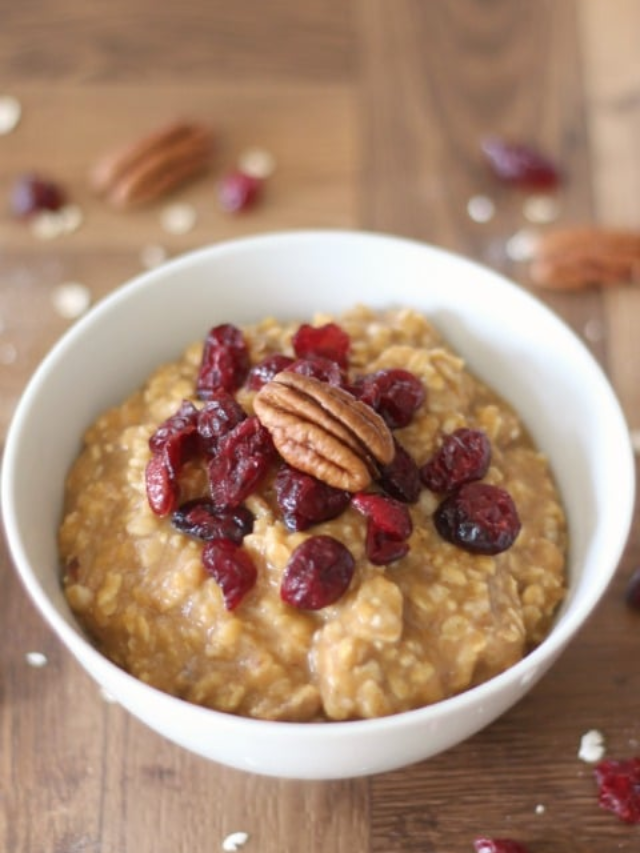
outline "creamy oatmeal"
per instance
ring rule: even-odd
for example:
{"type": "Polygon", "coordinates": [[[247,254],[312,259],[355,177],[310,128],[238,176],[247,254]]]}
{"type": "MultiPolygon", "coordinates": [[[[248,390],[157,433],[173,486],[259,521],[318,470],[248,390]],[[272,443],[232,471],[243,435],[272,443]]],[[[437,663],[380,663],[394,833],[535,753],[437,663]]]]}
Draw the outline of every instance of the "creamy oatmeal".
{"type": "MultiPolygon", "coordinates": [[[[150,436],[188,400],[202,409],[195,390],[202,359],[203,343],[194,343],[177,362],[159,367],[144,386],[119,406],[104,413],[86,433],[85,446],[68,476],[64,517],[59,537],[65,595],[82,625],[106,656],[145,682],[184,699],[230,713],[276,720],[344,720],[388,715],[441,700],[481,682],[511,666],[545,637],[565,590],[566,523],[546,458],[534,447],[516,413],[470,373],[425,318],[408,309],[377,313],[358,307],[335,320],[350,339],[348,383],[380,371],[406,370],[418,379],[426,394],[407,425],[393,428],[393,440],[423,469],[447,437],[462,428],[485,434],[492,452],[481,483],[509,493],[522,524],[513,544],[498,553],[474,553],[444,539],[433,520],[445,496],[421,485],[415,502],[400,502],[411,527],[390,539],[392,558],[387,564],[371,559],[369,519],[356,500],[346,500],[335,517],[295,531],[288,528],[276,495],[276,476],[283,461],[275,454],[267,472],[241,504],[254,521],[234,551],[256,569],[250,584],[233,602],[202,561],[208,544],[175,528],[171,513],[156,514],[149,503],[150,436]],[[331,537],[344,545],[354,560],[345,589],[337,599],[315,610],[293,605],[282,599],[283,578],[296,548],[316,536],[331,537]]],[[[243,331],[252,365],[278,352],[293,358],[291,340],[299,326],[267,319],[243,331]]],[[[207,467],[197,455],[180,467],[178,504],[201,498],[209,492],[207,467]]],[[[244,411],[252,417],[256,392],[244,384],[234,395],[244,411]]],[[[318,316],[313,326],[331,323],[333,318],[318,316]]],[[[376,480],[361,492],[380,493],[376,480]]]]}

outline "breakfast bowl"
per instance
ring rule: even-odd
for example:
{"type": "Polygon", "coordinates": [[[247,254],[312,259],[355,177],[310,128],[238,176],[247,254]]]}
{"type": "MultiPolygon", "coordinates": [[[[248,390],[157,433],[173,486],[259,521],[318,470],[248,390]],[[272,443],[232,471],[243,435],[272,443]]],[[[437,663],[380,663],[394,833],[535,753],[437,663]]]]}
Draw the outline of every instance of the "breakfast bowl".
{"type": "Polygon", "coordinates": [[[302,231],[245,238],[187,254],[122,286],[99,303],[64,335],[38,367],[17,407],[7,438],[2,475],[2,503],[7,540],[18,574],[42,617],[94,680],[134,716],[171,741],[203,757],[245,771],[284,778],[335,779],[379,773],[427,759],[477,733],[521,699],[556,660],[596,607],[614,574],[627,539],[634,502],[634,466],[627,428],[618,402],[601,368],[575,334],[551,311],[522,288],[491,271],[439,249],[393,236],[343,231],[302,231]],[[63,589],[59,537],[66,481],[87,429],[101,414],[134,393],[159,365],[171,362],[218,324],[245,326],[269,315],[284,323],[304,322],[313,316],[334,317],[363,303],[372,310],[410,309],[426,317],[479,380],[487,384],[516,411],[536,447],[548,462],[567,521],[566,588],[544,637],[500,672],[430,704],[371,717],[322,720],[265,719],[201,705],[172,694],[112,662],[81,626],[63,589]]]}

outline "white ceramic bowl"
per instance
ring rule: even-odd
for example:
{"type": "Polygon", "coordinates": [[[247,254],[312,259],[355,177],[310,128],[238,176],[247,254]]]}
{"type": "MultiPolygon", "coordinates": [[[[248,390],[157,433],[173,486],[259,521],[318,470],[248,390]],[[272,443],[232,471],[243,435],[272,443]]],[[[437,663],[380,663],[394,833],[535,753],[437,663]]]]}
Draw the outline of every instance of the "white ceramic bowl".
{"type": "Polygon", "coordinates": [[[89,673],[130,712],[167,738],[209,759],[249,771],[283,777],[326,779],[372,774],[419,761],[447,749],[487,725],[521,698],[557,658],[599,601],[615,571],[628,534],[634,499],[633,458],[625,422],[610,386],[593,358],[573,333],[537,300],[496,274],[444,251],[406,240],[372,234],[337,232],[298,232],[255,237],[196,251],[136,279],[101,302],[60,340],[36,371],[15,413],[6,445],[2,482],[2,501],[8,542],[21,579],[44,618],[89,673]],[[178,356],[187,343],[202,338],[212,324],[228,321],[240,324],[270,314],[285,318],[306,318],[316,311],[339,311],[360,302],[375,306],[410,305],[428,314],[475,370],[518,409],[540,447],[548,454],[567,509],[571,541],[569,594],[550,635],[535,651],[507,672],[468,692],[426,708],[377,720],[325,724],[266,722],[240,718],[191,705],[146,686],[105,659],[85,638],[70,612],[60,589],[56,542],[65,474],[79,449],[80,436],[97,414],[135,389],[158,364],[178,356]]]}

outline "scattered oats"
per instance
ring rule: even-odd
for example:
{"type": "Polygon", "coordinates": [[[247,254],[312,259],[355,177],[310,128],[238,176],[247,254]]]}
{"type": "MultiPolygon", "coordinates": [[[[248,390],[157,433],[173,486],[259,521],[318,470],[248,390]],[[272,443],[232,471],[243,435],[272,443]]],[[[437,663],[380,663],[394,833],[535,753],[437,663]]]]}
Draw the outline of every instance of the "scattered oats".
{"type": "Polygon", "coordinates": [[[36,668],[41,668],[45,667],[48,663],[48,659],[44,653],[33,651],[32,652],[28,652],[25,656],[26,661],[29,666],[36,668]]]}
{"type": "Polygon", "coordinates": [[[116,704],[117,702],[116,698],[103,687],[100,687],[100,695],[104,701],[110,704],[116,704]]]}
{"type": "Polygon", "coordinates": [[[228,853],[233,853],[245,845],[249,838],[248,833],[240,831],[229,834],[222,842],[222,849],[228,853]]]}
{"type": "Polygon", "coordinates": [[[542,804],[537,804],[535,808],[535,813],[538,814],[544,814],[546,810],[546,807],[542,804]]]}
{"type": "Polygon", "coordinates": [[[603,339],[604,335],[604,327],[600,320],[594,319],[590,319],[585,325],[583,329],[584,338],[592,342],[597,342],[603,339]]]}
{"type": "Polygon", "coordinates": [[[536,250],[538,242],[538,234],[534,231],[527,228],[523,228],[517,232],[507,241],[506,248],[506,253],[510,260],[519,262],[531,260],[536,250]]]}
{"type": "Polygon", "coordinates": [[[478,195],[470,198],[467,204],[467,213],[472,220],[479,223],[485,223],[491,220],[495,214],[495,204],[491,198],[483,195],[478,195]]]}
{"type": "Polygon", "coordinates": [[[238,168],[244,173],[252,177],[264,180],[271,176],[274,172],[276,167],[275,159],[271,153],[265,149],[256,147],[245,150],[240,156],[238,162],[238,168]]]}
{"type": "Polygon", "coordinates": [[[595,763],[599,761],[603,758],[605,751],[604,738],[601,732],[594,729],[587,732],[582,736],[578,753],[578,757],[582,760],[588,763],[595,763]]]}
{"type": "Polygon", "coordinates": [[[30,226],[32,232],[38,239],[47,240],[55,239],[65,232],[65,228],[63,218],[59,212],[51,211],[42,211],[32,218],[30,226]]]}
{"type": "Polygon", "coordinates": [[[17,126],[20,120],[22,111],[20,102],[15,97],[8,95],[0,96],[0,135],[4,135],[13,131],[17,126]]]}
{"type": "Polygon", "coordinates": [[[144,247],[143,248],[140,253],[140,262],[145,269],[152,269],[158,267],[166,261],[168,256],[167,250],[162,245],[151,244],[144,247]]]}
{"type": "Polygon", "coordinates": [[[78,230],[84,222],[84,216],[82,210],[76,205],[66,205],[57,212],[61,227],[62,233],[72,233],[78,230]]]}
{"type": "Polygon", "coordinates": [[[193,229],[197,220],[197,214],[195,208],[191,205],[183,203],[168,205],[161,212],[160,219],[162,227],[167,233],[179,235],[187,233],[193,229]]]}
{"type": "Polygon", "coordinates": [[[560,205],[558,200],[555,196],[549,195],[532,195],[525,199],[523,206],[523,214],[528,221],[538,224],[547,224],[553,222],[558,218],[560,211],[560,205]]]}
{"type": "Polygon", "coordinates": [[[15,363],[17,359],[18,354],[16,346],[12,343],[8,342],[4,342],[0,344],[0,364],[7,365],[7,366],[15,363]]]}
{"type": "Polygon", "coordinates": [[[91,303],[91,294],[89,290],[85,285],[75,282],[68,282],[57,286],[52,292],[51,297],[55,309],[59,315],[67,319],[74,319],[82,315],[88,308],[91,303]]]}
{"type": "Polygon", "coordinates": [[[630,437],[631,443],[634,453],[640,454],[640,429],[635,429],[630,431],[630,437]]]}

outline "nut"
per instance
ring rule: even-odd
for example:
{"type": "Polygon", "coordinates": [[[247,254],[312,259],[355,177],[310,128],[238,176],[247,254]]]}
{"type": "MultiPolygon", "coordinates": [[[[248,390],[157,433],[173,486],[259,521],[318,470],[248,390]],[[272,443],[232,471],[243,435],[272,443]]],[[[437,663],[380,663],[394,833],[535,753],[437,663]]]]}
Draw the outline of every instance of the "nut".
{"type": "Polygon", "coordinates": [[[282,456],[290,465],[335,487],[354,492],[366,488],[377,474],[379,465],[389,465],[395,454],[395,445],[390,431],[383,419],[369,407],[344,390],[314,378],[284,371],[278,374],[259,391],[254,400],[254,412],[271,434],[275,445],[282,456]]]}
{"type": "Polygon", "coordinates": [[[541,287],[578,290],[593,285],[608,286],[618,284],[640,282],[640,234],[632,231],[588,226],[552,230],[541,235],[534,250],[529,273],[532,282],[541,287]]]}
{"type": "Polygon", "coordinates": [[[122,148],[105,156],[96,163],[90,175],[90,182],[95,191],[104,196],[116,208],[127,208],[155,201],[207,169],[211,159],[213,138],[211,130],[203,124],[185,121],[178,121],[158,129],[122,148]]]}

